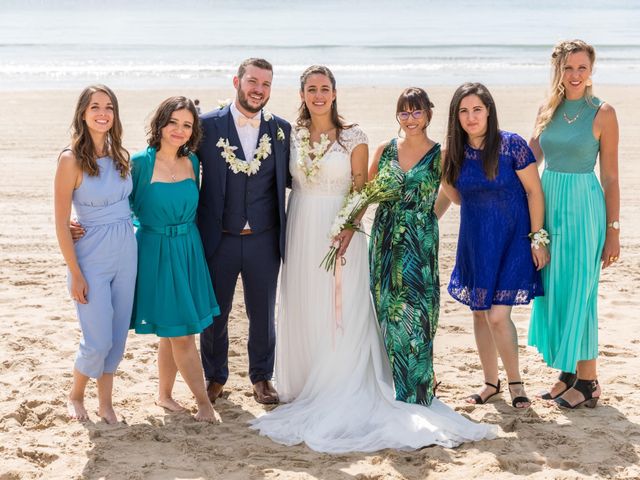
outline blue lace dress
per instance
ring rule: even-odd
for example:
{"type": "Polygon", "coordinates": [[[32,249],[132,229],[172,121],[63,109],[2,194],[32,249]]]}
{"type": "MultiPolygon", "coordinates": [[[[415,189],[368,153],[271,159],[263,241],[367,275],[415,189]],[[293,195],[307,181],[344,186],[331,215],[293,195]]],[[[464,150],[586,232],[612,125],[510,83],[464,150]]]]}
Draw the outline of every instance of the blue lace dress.
{"type": "Polygon", "coordinates": [[[488,310],[493,305],[506,305],[527,304],[536,296],[543,295],[540,274],[536,271],[532,260],[528,235],[530,231],[530,218],[526,194],[516,172],[535,162],[535,158],[524,139],[513,133],[500,131],[502,140],[499,157],[498,174],[494,180],[487,179],[482,166],[481,151],[465,146],[464,161],[459,177],[455,185],[461,197],[460,225],[455,267],[452,273],[448,289],[453,298],[475,310],[488,310]]]}

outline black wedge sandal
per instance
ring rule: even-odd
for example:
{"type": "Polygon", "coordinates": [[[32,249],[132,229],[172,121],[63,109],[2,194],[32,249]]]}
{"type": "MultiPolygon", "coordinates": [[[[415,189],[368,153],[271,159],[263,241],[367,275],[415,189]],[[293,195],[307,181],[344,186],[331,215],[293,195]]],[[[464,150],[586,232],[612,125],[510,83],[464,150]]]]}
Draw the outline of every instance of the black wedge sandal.
{"type": "MultiPolygon", "coordinates": [[[[518,396],[514,398],[512,396],[512,407],[520,409],[528,408],[530,407],[518,407],[517,404],[520,403],[529,403],[531,406],[531,401],[528,397],[524,396],[518,396]]],[[[513,382],[508,382],[509,387],[510,386],[515,385],[524,385],[524,382],[520,381],[515,381],[513,382]]],[[[510,390],[510,394],[511,394],[511,390],[509,389],[510,390]]]]}
{"type": "MultiPolygon", "coordinates": [[[[470,399],[475,401],[475,405],[481,405],[486,403],[493,397],[501,392],[500,387],[500,380],[498,380],[497,385],[485,381],[484,384],[497,390],[492,394],[487,397],[483,400],[479,394],[473,394],[465,398],[470,399]]],[[[471,403],[470,401],[466,403],[471,403]]]]}
{"type": "Polygon", "coordinates": [[[550,392],[546,392],[539,397],[545,400],[554,400],[562,395],[572,387],[575,383],[577,379],[577,375],[572,373],[562,371],[557,379],[562,382],[566,385],[566,388],[556,395],[552,396],[550,392]]]}
{"type": "Polygon", "coordinates": [[[585,398],[582,402],[572,405],[563,398],[556,398],[555,401],[560,407],[570,409],[575,409],[581,406],[584,406],[588,408],[595,408],[600,397],[593,397],[593,392],[596,391],[599,384],[597,379],[595,380],[584,380],[578,379],[573,386],[573,388],[580,392],[585,398]]]}

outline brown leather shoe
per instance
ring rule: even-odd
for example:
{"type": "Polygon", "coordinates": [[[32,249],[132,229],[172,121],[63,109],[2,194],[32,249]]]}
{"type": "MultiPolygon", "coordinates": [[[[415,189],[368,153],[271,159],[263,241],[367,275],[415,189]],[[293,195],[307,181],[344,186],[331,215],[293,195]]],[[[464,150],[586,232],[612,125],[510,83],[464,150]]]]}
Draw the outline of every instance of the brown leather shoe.
{"type": "Polygon", "coordinates": [[[279,404],[279,399],[278,394],[271,382],[266,380],[256,382],[253,386],[254,397],[258,403],[265,404],[279,404]]]}
{"type": "Polygon", "coordinates": [[[220,397],[222,396],[223,390],[223,384],[218,383],[213,381],[206,381],[206,388],[208,397],[212,404],[220,397]]]}

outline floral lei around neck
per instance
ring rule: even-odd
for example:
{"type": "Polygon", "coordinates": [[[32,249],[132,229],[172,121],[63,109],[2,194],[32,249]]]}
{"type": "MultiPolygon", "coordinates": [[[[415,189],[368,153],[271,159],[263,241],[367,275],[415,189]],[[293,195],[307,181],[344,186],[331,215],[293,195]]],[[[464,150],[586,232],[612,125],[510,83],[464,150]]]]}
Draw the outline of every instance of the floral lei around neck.
{"type": "Polygon", "coordinates": [[[262,160],[266,159],[271,153],[271,138],[265,133],[261,137],[257,148],[251,161],[246,161],[238,159],[234,151],[239,147],[230,145],[229,140],[221,137],[218,141],[216,146],[222,149],[221,155],[229,165],[229,168],[236,174],[241,172],[249,176],[258,172],[260,168],[262,160]]]}
{"type": "MultiPolygon", "coordinates": [[[[239,148],[230,144],[229,139],[221,137],[215,145],[222,149],[221,155],[229,165],[230,170],[235,174],[239,173],[243,173],[249,176],[257,173],[260,169],[262,160],[266,159],[272,153],[271,142],[271,137],[265,133],[260,138],[257,148],[251,161],[247,161],[238,159],[234,151],[239,148]]],[[[267,123],[273,119],[273,115],[265,109],[262,109],[262,116],[267,123]]],[[[277,129],[277,140],[284,140],[285,136],[283,131],[276,121],[277,129]]],[[[223,101],[219,101],[219,108],[221,109],[231,104],[231,100],[229,99],[223,101]]]]}
{"type": "Polygon", "coordinates": [[[327,134],[324,133],[320,135],[320,142],[314,142],[312,147],[310,140],[310,131],[306,128],[302,127],[297,130],[296,134],[298,141],[298,151],[297,166],[305,176],[308,181],[312,181],[320,169],[320,164],[331,143],[327,134]],[[311,154],[315,155],[311,160],[311,154]]]}

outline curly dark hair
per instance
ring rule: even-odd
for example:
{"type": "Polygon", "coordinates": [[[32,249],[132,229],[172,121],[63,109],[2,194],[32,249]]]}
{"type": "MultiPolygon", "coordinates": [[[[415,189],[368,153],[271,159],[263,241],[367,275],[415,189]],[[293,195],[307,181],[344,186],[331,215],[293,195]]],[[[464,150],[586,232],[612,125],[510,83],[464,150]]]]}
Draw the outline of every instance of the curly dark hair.
{"type": "Polygon", "coordinates": [[[192,100],[183,96],[174,96],[166,99],[159,105],[150,122],[147,132],[147,143],[152,147],[159,151],[161,142],[162,134],[161,130],[167,125],[171,119],[171,114],[176,111],[187,109],[194,117],[192,134],[188,141],[178,149],[179,156],[187,156],[190,152],[194,152],[199,145],[202,138],[202,130],[199,117],[195,106],[192,100]]]}

